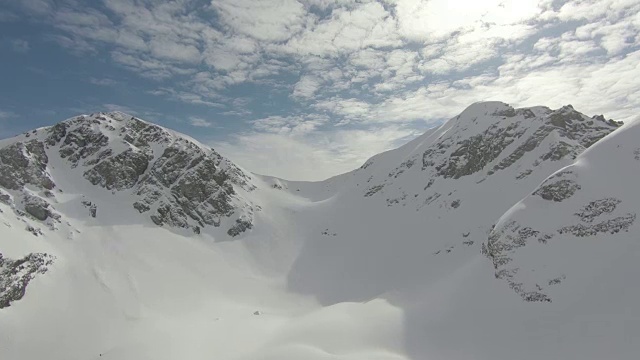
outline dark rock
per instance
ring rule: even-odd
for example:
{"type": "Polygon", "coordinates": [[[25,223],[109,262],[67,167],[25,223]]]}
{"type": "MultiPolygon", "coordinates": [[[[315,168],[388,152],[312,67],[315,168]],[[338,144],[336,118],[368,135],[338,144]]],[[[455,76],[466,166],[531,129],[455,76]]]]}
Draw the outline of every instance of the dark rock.
{"type": "Polygon", "coordinates": [[[564,227],[557,231],[561,234],[568,233],[580,237],[594,236],[600,233],[607,233],[614,234],[623,230],[627,231],[634,222],[637,214],[629,213],[625,215],[617,217],[613,219],[603,221],[599,223],[591,225],[578,224],[564,227]]]}
{"type": "Polygon", "coordinates": [[[43,221],[50,217],[52,214],[49,208],[50,206],[48,202],[38,197],[30,195],[26,195],[24,199],[24,208],[26,212],[38,220],[43,221]]]}
{"type": "Polygon", "coordinates": [[[458,142],[459,147],[451,153],[450,157],[436,167],[437,173],[446,178],[452,178],[457,179],[461,177],[473,174],[481,170],[490,162],[496,159],[506,147],[523,134],[524,130],[515,131],[517,124],[511,124],[506,127],[499,127],[496,123],[483,133],[458,142]]]}
{"type": "Polygon", "coordinates": [[[6,258],[0,253],[0,309],[10,306],[12,302],[22,299],[25,294],[29,282],[39,274],[43,274],[47,272],[48,268],[54,261],[55,257],[42,253],[32,253],[21,259],[13,260],[6,258]]]}
{"type": "Polygon", "coordinates": [[[242,219],[237,219],[235,225],[231,228],[227,232],[229,236],[234,237],[239,235],[243,232],[247,230],[252,228],[253,226],[252,222],[250,220],[242,219]]]}
{"type": "Polygon", "coordinates": [[[369,197],[375,194],[380,191],[384,188],[384,184],[380,184],[382,185],[378,185],[372,186],[368,189],[367,190],[364,195],[365,197],[369,197]]]}
{"type": "Polygon", "coordinates": [[[572,180],[564,179],[545,185],[541,187],[532,194],[540,196],[546,200],[550,200],[560,202],[571,197],[576,191],[581,189],[581,186],[572,180]]]}
{"type": "Polygon", "coordinates": [[[146,170],[149,164],[149,156],[143,153],[137,152],[130,149],[121,153],[114,157],[109,158],[101,162],[93,168],[84,173],[85,178],[95,185],[98,185],[110,190],[122,190],[131,188],[137,183],[139,178],[146,170]]]}
{"type": "Polygon", "coordinates": [[[29,184],[49,190],[54,188],[55,184],[46,171],[48,160],[43,143],[36,140],[32,140],[27,143],[18,142],[0,149],[0,187],[13,190],[21,190],[25,184],[29,184]]]}
{"type": "Polygon", "coordinates": [[[5,190],[0,189],[0,202],[10,206],[13,205],[13,201],[12,196],[4,191],[5,190]]]}
{"type": "Polygon", "coordinates": [[[613,212],[616,208],[622,201],[618,199],[614,198],[606,198],[594,201],[589,203],[585,206],[578,212],[574,214],[579,217],[582,221],[587,222],[593,222],[593,220],[601,215],[606,214],[613,212]]]}

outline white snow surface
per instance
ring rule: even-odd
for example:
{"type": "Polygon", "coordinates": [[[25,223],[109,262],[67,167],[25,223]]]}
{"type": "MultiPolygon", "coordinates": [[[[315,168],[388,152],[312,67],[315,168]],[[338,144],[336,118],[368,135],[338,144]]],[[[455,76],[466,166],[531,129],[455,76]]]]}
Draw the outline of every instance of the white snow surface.
{"type": "MultiPolygon", "coordinates": [[[[256,208],[253,228],[232,240],[220,229],[211,227],[200,234],[159,226],[131,207],[130,192],[114,192],[92,185],[50,150],[47,170],[56,183],[54,208],[62,220],[45,223],[16,213],[10,205],[0,202],[0,254],[14,260],[37,251],[57,257],[46,273],[37,275],[27,286],[25,297],[0,310],[0,359],[157,360],[172,359],[279,360],[533,359],[636,359],[640,353],[640,242],[638,221],[617,233],[603,232],[583,237],[557,230],[584,222],[585,226],[640,212],[640,122],[624,126],[585,150],[583,132],[571,139],[555,129],[515,160],[504,162],[555,114],[573,112],[568,107],[555,111],[542,107],[515,110],[500,102],[474,104],[456,117],[398,149],[376,155],[357,170],[320,182],[296,182],[244,172],[254,191],[235,186],[239,199],[256,208]],[[478,135],[487,139],[499,129],[506,129],[508,144],[477,171],[457,177],[439,174],[464,141],[478,135]],[[511,259],[506,265],[498,266],[480,250],[490,237],[510,223],[555,235],[544,244],[531,237],[523,245],[500,252],[511,259]],[[564,201],[543,200],[535,191],[568,170],[581,188],[564,201]],[[575,215],[587,204],[607,197],[621,200],[614,209],[584,221],[575,215]],[[527,302],[509,285],[513,283],[534,291],[539,283],[551,301],[527,302]],[[79,201],[89,199],[100,204],[97,218],[91,218],[79,201]],[[561,144],[570,151],[559,159],[544,158],[561,144]],[[516,270],[511,278],[495,278],[500,269],[516,270]],[[41,229],[38,237],[25,230],[27,224],[41,229]]],[[[510,244],[514,237],[510,228],[496,241],[510,244]]],[[[0,140],[0,148],[26,138],[0,140]]],[[[42,191],[28,184],[25,189],[40,197],[42,191]]],[[[113,113],[105,116],[126,119],[127,114],[113,113]]],[[[192,141],[172,131],[170,136],[192,141]]]]}

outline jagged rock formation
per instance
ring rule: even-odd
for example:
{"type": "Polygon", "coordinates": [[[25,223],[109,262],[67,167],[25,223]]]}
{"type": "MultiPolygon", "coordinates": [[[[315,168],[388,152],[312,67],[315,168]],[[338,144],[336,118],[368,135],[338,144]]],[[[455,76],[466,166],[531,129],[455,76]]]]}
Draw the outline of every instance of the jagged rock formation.
{"type": "MultiPolygon", "coordinates": [[[[227,218],[229,223],[227,230],[229,235],[236,236],[251,228],[254,206],[239,191],[244,193],[252,191],[251,177],[213,150],[199,144],[193,140],[158,126],[122,113],[115,112],[78,116],[50,127],[38,129],[13,139],[0,148],[0,189],[3,201],[23,205],[15,209],[24,211],[39,221],[44,221],[50,218],[60,219],[54,212],[55,203],[47,197],[54,197],[52,191],[57,185],[57,180],[51,174],[51,159],[58,158],[60,165],[79,172],[86,182],[114,193],[130,193],[133,200],[129,205],[148,216],[155,224],[190,229],[199,233],[206,226],[220,227],[227,218]],[[27,192],[26,185],[36,190],[38,194],[27,192]]],[[[97,204],[93,204],[89,214],[96,218],[97,204]]]]}
{"type": "Polygon", "coordinates": [[[46,273],[49,267],[55,259],[53,256],[41,253],[33,253],[28,255],[23,258],[16,260],[5,258],[0,252],[0,309],[10,306],[12,302],[20,300],[25,295],[26,289],[30,281],[34,279],[37,275],[46,273]]]}
{"type": "MultiPolygon", "coordinates": [[[[509,177],[511,182],[528,184],[546,176],[551,172],[569,163],[587,148],[622,125],[612,120],[607,120],[602,116],[589,117],[578,112],[570,104],[557,110],[541,107],[516,109],[499,101],[473,104],[463,112],[440,127],[429,132],[403,148],[411,149],[411,153],[405,155],[401,163],[383,176],[375,157],[368,161],[357,171],[368,178],[364,193],[365,197],[382,196],[379,194],[405,192],[388,199],[392,205],[399,205],[422,200],[416,206],[420,208],[431,204],[444,193],[451,192],[450,186],[440,187],[448,180],[471,180],[477,184],[491,179],[509,177]],[[410,189],[404,183],[409,183],[411,178],[426,179],[420,188],[410,189]],[[418,195],[413,197],[406,196],[410,191],[418,195]]],[[[576,192],[576,188],[565,180],[540,191],[541,196],[554,198],[554,194],[576,192]]],[[[453,204],[456,199],[445,200],[453,204]]]]}

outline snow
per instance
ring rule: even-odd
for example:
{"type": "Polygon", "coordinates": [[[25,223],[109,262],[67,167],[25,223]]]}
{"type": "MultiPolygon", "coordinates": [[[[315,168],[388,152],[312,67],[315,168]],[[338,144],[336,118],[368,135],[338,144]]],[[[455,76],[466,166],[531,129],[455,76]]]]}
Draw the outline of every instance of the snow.
{"type": "MultiPolygon", "coordinates": [[[[640,163],[636,158],[640,125],[625,126],[586,150],[576,140],[552,133],[506,168],[488,174],[542,126],[551,110],[541,107],[529,109],[536,117],[502,116],[511,110],[505,103],[475,103],[458,116],[400,148],[376,156],[355,171],[320,182],[299,182],[249,174],[253,192],[236,187],[243,199],[260,207],[251,230],[230,241],[214,228],[200,233],[158,226],[130,206],[130,192],[110,192],[92,185],[82,177],[83,168],[70,169],[68,163],[50,150],[48,169],[62,193],[55,192],[55,208],[64,218],[53,230],[30,218],[17,216],[11,207],[0,202],[0,251],[5,257],[18,258],[32,252],[45,252],[57,258],[47,273],[30,281],[25,297],[0,310],[0,359],[152,359],[309,360],[505,359],[635,359],[640,351],[640,313],[635,306],[640,300],[636,222],[629,231],[584,238],[557,233],[557,229],[580,221],[573,215],[586,203],[609,196],[623,200],[609,217],[640,212],[637,185],[640,163]],[[540,281],[564,275],[560,284],[545,287],[552,302],[526,302],[502,279],[496,279],[493,262],[479,250],[493,232],[512,221],[555,235],[546,245],[533,240],[509,253],[524,285],[533,286],[540,281]],[[502,128],[514,123],[520,134],[480,170],[458,178],[439,176],[433,167],[423,168],[423,154],[431,149],[443,150],[429,158],[437,164],[453,155],[458,144],[496,125],[502,128]],[[565,202],[552,202],[533,194],[552,174],[572,169],[582,188],[565,202]],[[584,153],[576,159],[538,160],[562,140],[584,153]],[[98,204],[98,216],[93,219],[79,201],[85,197],[98,204]],[[37,237],[24,230],[27,222],[40,227],[44,235],[37,237]],[[527,168],[531,174],[517,178],[527,168]]],[[[130,118],[127,114],[112,114],[113,120],[130,118]]],[[[171,137],[185,139],[181,135],[170,131],[171,137]]]]}

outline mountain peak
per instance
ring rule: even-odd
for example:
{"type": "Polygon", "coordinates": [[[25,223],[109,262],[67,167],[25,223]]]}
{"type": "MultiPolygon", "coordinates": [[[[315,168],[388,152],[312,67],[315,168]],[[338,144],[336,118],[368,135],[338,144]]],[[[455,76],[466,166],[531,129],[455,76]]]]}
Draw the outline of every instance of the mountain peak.
{"type": "Polygon", "coordinates": [[[524,187],[535,185],[547,175],[550,169],[557,169],[568,164],[587,148],[619,127],[621,123],[606,120],[602,117],[588,117],[569,106],[554,110],[545,107],[515,108],[503,102],[490,101],[472,104],[459,115],[451,119],[437,129],[432,129],[415,141],[388,153],[383,158],[378,156],[365,163],[359,171],[369,173],[368,186],[362,189],[367,197],[388,192],[391,187],[402,187],[403,194],[397,199],[388,200],[404,205],[414,201],[419,209],[450,190],[438,189],[448,179],[480,183],[496,177],[502,179],[506,176],[511,177],[513,182],[522,183],[524,187]],[[413,198],[405,196],[409,187],[415,188],[413,198]],[[429,180],[424,184],[414,184],[416,178],[429,180]],[[395,159],[393,164],[384,159],[395,159]],[[425,193],[428,188],[432,194],[425,193]],[[405,181],[412,184],[402,185],[405,181]]]}
{"type": "Polygon", "coordinates": [[[7,195],[18,212],[24,210],[22,205],[30,194],[27,187],[42,193],[40,208],[55,209],[53,189],[87,188],[85,181],[97,187],[91,190],[95,198],[82,200],[93,205],[107,194],[128,194],[122,200],[140,213],[147,213],[154,224],[191,229],[196,232],[207,226],[217,227],[229,222],[229,235],[234,236],[249,228],[253,214],[253,205],[240,194],[252,190],[251,177],[230,161],[192,138],[121,112],[100,112],[71,118],[50,127],[41,128],[3,142],[4,147],[0,148],[0,186],[10,191],[7,195]],[[59,176],[62,168],[66,176],[59,176]]]}
{"type": "Polygon", "coordinates": [[[461,118],[466,118],[482,116],[488,115],[505,116],[515,116],[515,109],[508,104],[503,102],[497,101],[484,101],[474,103],[467,107],[459,116],[461,118]]]}

